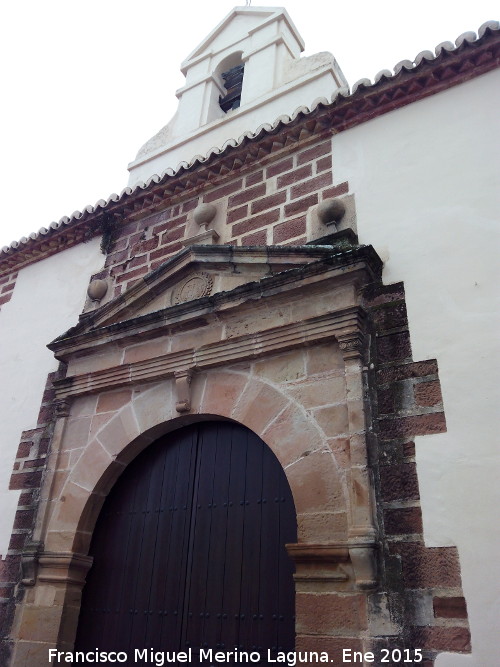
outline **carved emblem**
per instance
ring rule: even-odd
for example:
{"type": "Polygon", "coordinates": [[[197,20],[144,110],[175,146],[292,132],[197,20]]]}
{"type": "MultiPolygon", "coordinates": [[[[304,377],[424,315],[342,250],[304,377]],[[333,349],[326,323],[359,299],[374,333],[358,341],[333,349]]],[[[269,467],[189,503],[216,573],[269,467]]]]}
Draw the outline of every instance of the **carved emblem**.
{"type": "Polygon", "coordinates": [[[358,338],[352,338],[344,341],[340,341],[339,346],[342,351],[352,351],[360,349],[362,345],[362,341],[358,338]]]}
{"type": "Polygon", "coordinates": [[[208,273],[199,272],[189,276],[189,277],[177,286],[174,289],[172,293],[172,304],[175,305],[207,296],[211,293],[213,285],[213,279],[208,273]]]}

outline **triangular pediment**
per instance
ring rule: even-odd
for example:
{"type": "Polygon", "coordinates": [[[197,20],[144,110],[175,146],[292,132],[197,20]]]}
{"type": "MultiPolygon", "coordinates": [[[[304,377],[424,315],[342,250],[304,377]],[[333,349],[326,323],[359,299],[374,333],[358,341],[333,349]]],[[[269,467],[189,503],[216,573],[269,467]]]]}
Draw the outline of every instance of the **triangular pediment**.
{"type": "Polygon", "coordinates": [[[181,70],[185,71],[193,61],[197,61],[210,53],[217,52],[229,45],[242,40],[261,25],[282,19],[286,21],[295,37],[303,50],[304,46],[303,41],[284,7],[235,7],[229,13],[188,56],[182,63],[181,70]]]}
{"type": "Polygon", "coordinates": [[[122,294],[96,310],[82,314],[78,324],[57,339],[50,347],[62,340],[79,336],[114,325],[121,325],[155,313],[167,313],[185,304],[184,310],[193,302],[224,293],[230,293],[247,285],[258,284],[262,279],[321,260],[331,254],[331,249],[325,246],[277,247],[244,247],[201,245],[186,248],[138,281],[122,294]]]}
{"type": "Polygon", "coordinates": [[[150,359],[147,377],[156,377],[156,358],[178,366],[193,361],[193,355],[215,354],[219,364],[219,342],[223,348],[227,341],[245,349],[248,344],[259,347],[261,334],[273,344],[275,330],[280,341],[291,326],[294,341],[304,335],[302,320],[310,318],[315,331],[317,315],[326,310],[342,330],[358,312],[358,286],[379,279],[382,263],[371,246],[352,245],[348,239],[335,239],[331,236],[319,240],[326,245],[286,246],[231,246],[199,245],[186,248],[138,281],[122,294],[96,310],[82,314],[78,324],[48,345],[58,359],[67,363],[69,376],[81,376],[82,383],[93,382],[88,373],[102,371],[99,382],[107,382],[107,369],[115,368],[122,382],[130,382],[128,374],[139,359],[150,359]]]}

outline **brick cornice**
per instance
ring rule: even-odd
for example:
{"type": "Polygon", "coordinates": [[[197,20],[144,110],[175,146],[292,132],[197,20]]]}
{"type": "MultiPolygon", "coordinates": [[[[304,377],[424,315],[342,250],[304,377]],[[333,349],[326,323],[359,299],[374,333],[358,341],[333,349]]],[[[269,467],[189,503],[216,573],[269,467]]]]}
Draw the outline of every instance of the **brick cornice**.
{"type": "Polygon", "coordinates": [[[194,159],[190,164],[182,163],[176,172],[168,170],[161,176],[153,176],[148,183],[125,189],[120,195],[112,195],[107,202],[102,200],[69,218],[64,218],[50,227],[2,250],[0,254],[0,276],[100,234],[110,222],[140,218],[197,194],[208,185],[219,184],[225,180],[291,151],[355,126],[491,71],[500,65],[500,31],[486,27],[482,36],[474,41],[465,40],[454,50],[443,48],[437,57],[423,57],[417,65],[402,66],[397,75],[382,75],[375,84],[360,83],[352,94],[340,92],[331,103],[321,102],[312,110],[302,107],[298,109],[291,119],[280,120],[273,126],[265,126],[255,133],[248,133],[237,142],[228,142],[223,149],[214,151],[204,159],[194,159]]]}

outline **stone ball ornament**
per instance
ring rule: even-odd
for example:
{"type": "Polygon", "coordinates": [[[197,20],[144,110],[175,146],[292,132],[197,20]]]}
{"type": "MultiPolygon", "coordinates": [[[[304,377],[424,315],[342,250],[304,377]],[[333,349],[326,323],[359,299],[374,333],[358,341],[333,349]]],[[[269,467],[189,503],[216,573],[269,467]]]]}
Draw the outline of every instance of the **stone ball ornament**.
{"type": "Polygon", "coordinates": [[[326,225],[330,225],[339,223],[345,214],[346,210],[345,203],[340,199],[337,198],[333,199],[326,199],[318,205],[316,212],[320,222],[326,225]]]}
{"type": "Polygon", "coordinates": [[[206,203],[202,203],[194,210],[193,217],[196,224],[202,229],[206,229],[209,224],[213,221],[217,212],[216,206],[214,204],[206,203]]]}
{"type": "Polygon", "coordinates": [[[106,280],[102,279],[95,279],[90,282],[87,292],[89,298],[93,301],[100,301],[106,295],[108,288],[108,284],[106,280]]]}

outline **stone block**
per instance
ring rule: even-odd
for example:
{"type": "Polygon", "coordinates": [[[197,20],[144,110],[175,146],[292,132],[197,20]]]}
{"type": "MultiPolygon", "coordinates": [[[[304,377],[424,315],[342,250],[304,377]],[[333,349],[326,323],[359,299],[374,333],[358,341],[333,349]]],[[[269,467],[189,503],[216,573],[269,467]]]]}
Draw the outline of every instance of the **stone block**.
{"type": "Polygon", "coordinates": [[[412,625],[429,626],[434,624],[434,620],[432,602],[432,590],[426,590],[422,589],[412,590],[407,589],[404,596],[406,608],[407,618],[412,618],[412,625]]]}
{"type": "Polygon", "coordinates": [[[341,479],[329,450],[319,450],[305,456],[294,463],[286,467],[286,473],[294,498],[297,513],[312,513],[341,511],[345,509],[345,502],[341,479]]]}
{"type": "Polygon", "coordinates": [[[362,376],[360,372],[356,372],[354,373],[347,373],[345,378],[346,390],[346,397],[350,400],[363,400],[363,385],[362,376]]]}
{"type": "Polygon", "coordinates": [[[314,411],[314,418],[327,437],[332,437],[350,433],[349,432],[349,417],[346,403],[322,408],[320,408],[314,411]]]}
{"type": "Polygon", "coordinates": [[[420,507],[406,507],[408,508],[388,509],[384,511],[384,522],[386,533],[391,535],[412,534],[421,534],[423,530],[421,511],[420,507]]]}
{"type": "Polygon", "coordinates": [[[254,364],[254,371],[257,376],[265,378],[276,384],[293,381],[305,376],[305,371],[303,354],[301,350],[292,350],[292,351],[273,357],[266,358],[254,364]]]}
{"type": "Polygon", "coordinates": [[[401,559],[403,576],[407,588],[428,588],[461,587],[460,569],[457,551],[455,547],[425,547],[422,543],[412,542],[398,542],[391,545],[391,552],[400,555],[401,559]]]}
{"type": "Polygon", "coordinates": [[[98,434],[101,429],[113,418],[114,414],[113,412],[106,412],[104,413],[98,414],[93,417],[91,422],[91,426],[89,434],[89,440],[94,439],[98,434]]]}
{"type": "Polygon", "coordinates": [[[98,439],[108,453],[113,457],[119,456],[124,449],[135,439],[141,434],[137,419],[133,407],[129,405],[115,415],[99,432],[98,439]]]}
{"type": "Polygon", "coordinates": [[[349,426],[349,433],[356,433],[364,431],[366,426],[365,419],[364,404],[362,400],[348,400],[347,403],[349,426]]]}
{"type": "Polygon", "coordinates": [[[145,387],[136,388],[133,395],[132,402],[135,418],[137,420],[139,432],[143,434],[155,426],[178,416],[175,410],[175,400],[173,388],[174,380],[172,379],[164,382],[145,387]]]}
{"type": "Polygon", "coordinates": [[[79,459],[85,448],[86,447],[79,447],[81,448],[71,450],[70,452],[65,454],[66,457],[69,453],[69,460],[67,467],[71,471],[77,463],[79,459]]]}
{"type": "Polygon", "coordinates": [[[351,444],[349,438],[341,437],[328,439],[327,443],[334,457],[336,464],[339,469],[347,469],[351,463],[351,444]]]}
{"type": "MultiPolygon", "coordinates": [[[[60,606],[44,607],[25,605],[23,611],[23,615],[20,624],[18,637],[22,640],[28,640],[32,642],[56,642],[58,637],[59,627],[63,610],[60,606]]],[[[47,654],[42,663],[39,664],[47,664],[47,654]]]]}
{"type": "Polygon", "coordinates": [[[422,382],[415,384],[414,390],[415,400],[416,404],[420,406],[432,407],[442,403],[442,398],[440,384],[438,380],[435,380],[427,382],[422,382]]]}
{"type": "Polygon", "coordinates": [[[222,325],[218,323],[210,326],[201,326],[193,331],[181,332],[183,333],[172,336],[171,343],[171,352],[175,352],[180,350],[197,349],[205,345],[220,341],[222,338],[222,325]]]}
{"type": "Polygon", "coordinates": [[[265,383],[255,381],[248,384],[242,394],[232,414],[233,418],[246,426],[259,435],[263,433],[271,422],[289,405],[289,401],[280,391],[265,383]]]}
{"type": "Polygon", "coordinates": [[[204,413],[225,416],[231,416],[240,397],[248,381],[248,377],[242,374],[225,372],[214,372],[208,374],[203,399],[203,403],[200,411],[204,413]]]}
{"type": "Polygon", "coordinates": [[[170,340],[166,338],[159,338],[161,339],[145,342],[125,348],[123,355],[123,363],[127,364],[154,358],[166,354],[170,351],[170,340]]]}
{"type": "Polygon", "coordinates": [[[337,404],[345,401],[346,393],[345,378],[341,376],[328,376],[312,382],[306,380],[299,383],[298,382],[287,388],[288,393],[299,403],[307,408],[313,408],[330,404],[337,404]]]}
{"type": "Polygon", "coordinates": [[[62,450],[67,451],[84,447],[88,442],[91,423],[91,417],[78,417],[76,418],[70,418],[67,423],[62,444],[62,450]]]}
{"type": "Polygon", "coordinates": [[[343,511],[332,512],[326,511],[325,512],[307,513],[302,513],[297,515],[297,520],[298,538],[299,542],[311,543],[318,542],[332,542],[344,540],[347,536],[347,513],[343,511]]]}
{"type": "Polygon", "coordinates": [[[412,354],[409,332],[400,332],[398,333],[377,337],[377,350],[378,362],[381,363],[393,362],[405,359],[410,359],[412,354]]]}
{"type": "Polygon", "coordinates": [[[277,418],[261,433],[261,437],[272,448],[284,468],[298,459],[306,453],[319,449],[323,446],[323,440],[320,433],[311,420],[305,419],[303,411],[295,404],[291,404],[279,414],[277,418]]]}
{"type": "Polygon", "coordinates": [[[411,641],[413,646],[417,646],[423,649],[438,651],[467,652],[471,652],[470,636],[470,632],[468,628],[462,627],[413,627],[411,641]]]}
{"type": "Polygon", "coordinates": [[[82,516],[82,513],[90,496],[90,492],[72,481],[68,480],[63,489],[62,495],[55,505],[48,530],[66,531],[74,534],[82,516]]]}
{"type": "Polygon", "coordinates": [[[114,481],[123,469],[123,465],[116,462],[107,450],[95,439],[87,447],[80,458],[71,475],[71,479],[80,486],[89,491],[93,491],[104,486],[106,493],[109,489],[110,485],[105,482],[109,481],[114,481]]]}
{"type": "Polygon", "coordinates": [[[353,593],[340,594],[332,593],[319,594],[311,593],[298,593],[296,597],[296,628],[298,634],[325,635],[341,635],[347,631],[360,630],[367,628],[367,603],[365,595],[353,593]]]}
{"type": "Polygon", "coordinates": [[[120,390],[102,393],[98,397],[96,411],[97,413],[115,411],[126,405],[130,401],[132,393],[130,389],[120,389],[120,390]]]}
{"type": "Polygon", "coordinates": [[[433,598],[434,617],[445,618],[467,619],[467,611],[465,597],[452,596],[448,597],[438,596],[433,598]]]}
{"type": "Polygon", "coordinates": [[[410,463],[398,464],[380,467],[381,496],[383,501],[406,500],[419,500],[419,490],[418,481],[415,463],[411,462],[410,463]]]}
{"type": "Polygon", "coordinates": [[[71,359],[68,365],[68,376],[82,374],[116,366],[120,364],[122,359],[122,350],[115,346],[109,345],[104,353],[98,354],[88,355],[84,357],[71,359]]]}
{"type": "Polygon", "coordinates": [[[48,649],[56,647],[56,639],[52,642],[40,642],[32,641],[28,640],[21,640],[16,643],[13,655],[13,665],[21,665],[24,667],[40,667],[41,665],[48,664],[48,649]]]}
{"type": "Polygon", "coordinates": [[[425,414],[412,416],[380,419],[379,424],[380,436],[382,440],[389,440],[403,437],[441,433],[446,431],[446,424],[445,417],[443,412],[434,412],[425,414]]]}
{"type": "Polygon", "coordinates": [[[394,610],[395,602],[394,596],[387,595],[386,593],[372,593],[368,598],[368,606],[369,628],[371,636],[393,636],[398,634],[401,629],[400,622],[396,622],[396,618],[400,617],[401,609],[394,610]]]}
{"type": "Polygon", "coordinates": [[[324,344],[311,346],[306,349],[306,367],[308,376],[335,371],[344,372],[344,362],[337,342],[332,342],[324,344]]]}

